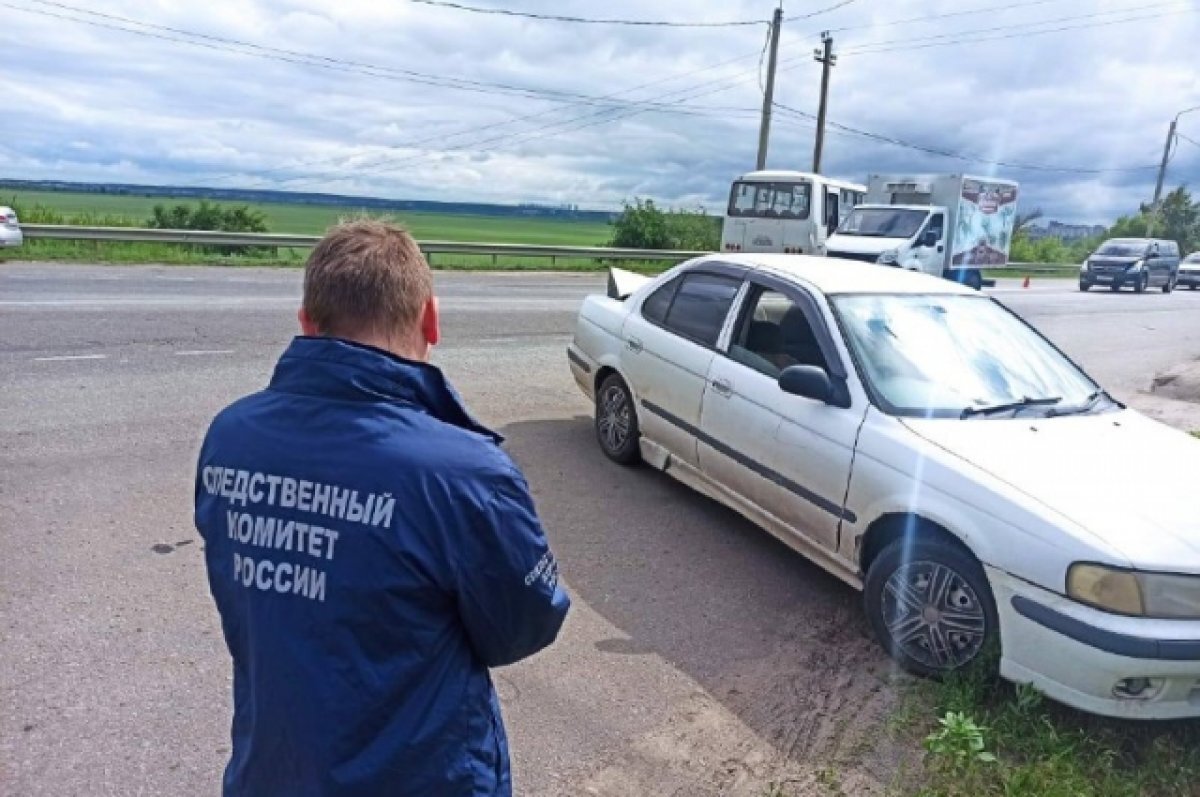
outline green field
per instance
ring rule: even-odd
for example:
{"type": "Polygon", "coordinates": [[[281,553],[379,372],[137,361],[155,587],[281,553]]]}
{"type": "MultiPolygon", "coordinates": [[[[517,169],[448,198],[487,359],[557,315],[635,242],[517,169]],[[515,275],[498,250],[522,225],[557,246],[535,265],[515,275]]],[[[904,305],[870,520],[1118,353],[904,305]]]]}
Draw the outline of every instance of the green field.
{"type": "MultiPolygon", "coordinates": [[[[536,218],[459,215],[415,212],[387,213],[388,218],[400,221],[419,239],[471,242],[593,246],[606,245],[611,229],[604,223],[536,218]]],[[[150,217],[154,205],[195,204],[197,200],[155,197],[36,191],[5,191],[0,188],[0,204],[14,203],[22,209],[40,205],[70,216],[123,216],[140,226],[150,217]]],[[[362,213],[350,207],[264,203],[217,202],[223,205],[247,205],[266,214],[270,232],[306,234],[320,234],[341,219],[362,213]]]]}

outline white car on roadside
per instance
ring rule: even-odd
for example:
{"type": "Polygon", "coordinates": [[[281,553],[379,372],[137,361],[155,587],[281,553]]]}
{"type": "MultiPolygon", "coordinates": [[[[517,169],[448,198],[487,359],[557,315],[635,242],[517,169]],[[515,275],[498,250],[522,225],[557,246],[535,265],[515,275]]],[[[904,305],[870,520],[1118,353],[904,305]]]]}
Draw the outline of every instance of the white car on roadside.
{"type": "Polygon", "coordinates": [[[590,296],[582,304],[568,358],[577,385],[596,403],[596,434],[603,452],[620,463],[645,462],[739,512],[863,593],[868,620],[883,645],[906,669],[933,677],[973,662],[993,639],[999,641],[1001,674],[1075,707],[1112,716],[1166,718],[1200,716],[1200,442],[1122,406],[1033,328],[993,299],[943,279],[869,264],[806,256],[725,254],[697,258],[652,279],[613,270],[607,296],[590,296]]]}
{"type": "Polygon", "coordinates": [[[20,247],[23,243],[23,235],[17,215],[12,208],[5,206],[0,206],[0,247],[20,247]]]}

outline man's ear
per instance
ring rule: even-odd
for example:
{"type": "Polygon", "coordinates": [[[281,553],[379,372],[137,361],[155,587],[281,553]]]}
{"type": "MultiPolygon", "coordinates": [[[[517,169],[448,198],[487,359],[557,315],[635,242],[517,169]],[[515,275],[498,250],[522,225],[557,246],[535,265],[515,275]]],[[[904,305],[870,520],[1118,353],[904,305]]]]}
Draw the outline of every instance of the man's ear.
{"type": "Polygon", "coordinates": [[[304,308],[302,307],[298,310],[297,317],[302,334],[309,337],[316,337],[320,335],[319,331],[316,325],[311,319],[304,308]]]}
{"type": "Polygon", "coordinates": [[[440,340],[440,323],[438,302],[437,298],[431,296],[426,303],[421,317],[421,329],[424,340],[430,346],[436,346],[440,340]]]}

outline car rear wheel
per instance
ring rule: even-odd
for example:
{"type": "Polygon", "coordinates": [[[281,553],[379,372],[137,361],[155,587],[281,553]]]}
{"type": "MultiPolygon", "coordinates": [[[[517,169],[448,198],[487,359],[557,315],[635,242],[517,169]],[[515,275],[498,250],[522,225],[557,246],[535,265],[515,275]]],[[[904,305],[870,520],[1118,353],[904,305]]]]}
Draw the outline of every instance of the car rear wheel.
{"type": "Polygon", "coordinates": [[[1136,284],[1135,289],[1137,293],[1144,293],[1149,286],[1149,274],[1143,273],[1136,284]]]}
{"type": "Polygon", "coordinates": [[[1175,286],[1173,278],[1168,276],[1167,280],[1164,284],[1161,289],[1163,294],[1167,294],[1171,293],[1175,286]]]}
{"type": "Polygon", "coordinates": [[[627,385],[618,374],[610,374],[602,383],[597,393],[595,420],[596,437],[602,450],[611,460],[624,465],[632,465],[640,460],[639,441],[640,433],[632,397],[627,385]]]}
{"type": "Polygon", "coordinates": [[[885,649],[906,670],[925,677],[937,677],[962,668],[976,661],[998,633],[998,620],[990,588],[982,568],[969,554],[955,546],[937,541],[900,539],[887,546],[871,564],[866,577],[864,597],[868,619],[877,638],[885,649]]]}
{"type": "Polygon", "coordinates": [[[1084,282],[1079,282],[1079,289],[1081,292],[1085,292],[1089,291],[1091,287],[1092,287],[1090,283],[1084,282]]]}

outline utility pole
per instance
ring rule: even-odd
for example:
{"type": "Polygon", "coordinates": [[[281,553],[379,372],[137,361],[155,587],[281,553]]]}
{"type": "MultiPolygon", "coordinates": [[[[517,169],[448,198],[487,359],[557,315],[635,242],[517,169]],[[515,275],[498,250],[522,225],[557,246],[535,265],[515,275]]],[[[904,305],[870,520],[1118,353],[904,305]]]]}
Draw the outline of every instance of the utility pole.
{"type": "Polygon", "coordinates": [[[782,22],[783,7],[778,7],[774,13],[770,32],[769,57],[768,68],[764,92],[756,167],[757,170],[763,170],[766,165],[772,111],[778,47],[782,22]]]}
{"type": "Polygon", "coordinates": [[[1157,178],[1153,201],[1155,207],[1159,203],[1163,186],[1171,148],[1174,140],[1178,121],[1178,116],[1171,121],[1157,178]]]}
{"type": "Polygon", "coordinates": [[[814,49],[814,57],[816,61],[822,64],[822,76],[820,98],[816,130],[812,172],[820,174],[825,126],[830,69],[836,64],[837,56],[832,53],[833,40],[829,32],[822,32],[823,49],[814,49]]]}

